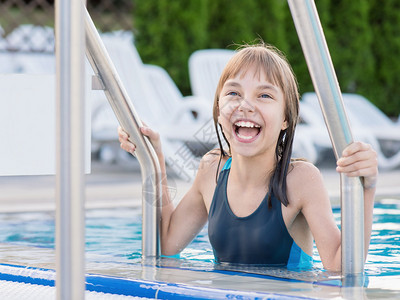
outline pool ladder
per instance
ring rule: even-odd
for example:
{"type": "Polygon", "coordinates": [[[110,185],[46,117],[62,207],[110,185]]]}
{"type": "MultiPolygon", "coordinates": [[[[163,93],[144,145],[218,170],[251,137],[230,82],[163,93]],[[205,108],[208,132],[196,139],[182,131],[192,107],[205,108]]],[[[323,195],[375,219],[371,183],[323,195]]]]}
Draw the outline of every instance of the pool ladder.
{"type": "Polygon", "coordinates": [[[86,55],[93,69],[95,74],[94,78],[104,91],[107,98],[120,124],[129,134],[136,145],[135,155],[140,163],[142,182],[142,257],[157,257],[160,255],[159,239],[159,229],[161,198],[162,193],[161,186],[161,174],[159,162],[156,154],[152,146],[147,137],[143,136],[140,131],[142,123],[132,104],[129,96],[122,83],[91,18],[86,9],[85,10],[86,48],[86,55]]]}
{"type": "MultiPolygon", "coordinates": [[[[343,103],[341,92],[319,18],[315,4],[313,0],[288,0],[289,5],[299,39],[304,53],[315,91],[317,95],[333,147],[336,159],[340,158],[342,153],[346,146],[353,142],[353,138],[343,103]]],[[[364,207],[363,188],[360,178],[356,177],[351,178],[341,174],[340,178],[341,188],[341,204],[342,266],[343,285],[354,286],[362,286],[364,279],[364,207]]]]}
{"type": "MultiPolygon", "coordinates": [[[[159,256],[159,227],[162,190],[160,168],[156,154],[148,139],[140,133],[141,122],[92,21],[81,0],[58,0],[56,6],[57,107],[58,154],[57,159],[57,208],[56,221],[57,299],[84,299],[85,284],[84,255],[84,167],[83,159],[84,145],[82,129],[84,122],[83,108],[85,35],[83,29],[86,31],[86,54],[113,110],[121,125],[130,135],[137,145],[136,155],[141,167],[143,191],[142,203],[143,219],[142,254],[144,258],[159,256]]],[[[331,139],[336,157],[339,157],[344,148],[353,141],[350,129],[344,108],[340,90],[314,2],[310,0],[288,0],[292,15],[331,139]]],[[[363,191],[360,179],[341,176],[342,242],[342,263],[343,285],[361,286],[363,281],[364,256],[363,191]]]]}
{"type": "Polygon", "coordinates": [[[142,179],[142,258],[158,258],[160,254],[159,229],[161,200],[162,190],[160,165],[156,154],[149,140],[140,133],[141,122],[109,56],[92,20],[81,0],[61,1],[56,2],[56,33],[57,85],[57,129],[59,138],[58,142],[57,173],[56,251],[57,269],[57,299],[83,299],[85,288],[85,264],[84,253],[85,249],[84,234],[85,230],[84,211],[84,177],[83,164],[84,142],[82,132],[84,121],[83,107],[84,99],[83,93],[84,89],[84,40],[86,36],[86,55],[94,71],[97,84],[101,86],[120,124],[128,133],[137,146],[135,154],[140,164],[142,179]]]}

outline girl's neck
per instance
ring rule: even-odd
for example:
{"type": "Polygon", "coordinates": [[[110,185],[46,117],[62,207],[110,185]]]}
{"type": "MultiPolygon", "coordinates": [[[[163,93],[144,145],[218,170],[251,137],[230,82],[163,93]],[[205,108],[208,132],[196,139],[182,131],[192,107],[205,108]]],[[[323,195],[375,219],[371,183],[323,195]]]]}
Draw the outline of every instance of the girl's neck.
{"type": "Polygon", "coordinates": [[[230,179],[234,180],[235,184],[236,184],[251,188],[251,187],[268,186],[271,175],[275,167],[276,163],[274,156],[266,156],[248,157],[232,154],[232,162],[230,174],[230,179]]]}

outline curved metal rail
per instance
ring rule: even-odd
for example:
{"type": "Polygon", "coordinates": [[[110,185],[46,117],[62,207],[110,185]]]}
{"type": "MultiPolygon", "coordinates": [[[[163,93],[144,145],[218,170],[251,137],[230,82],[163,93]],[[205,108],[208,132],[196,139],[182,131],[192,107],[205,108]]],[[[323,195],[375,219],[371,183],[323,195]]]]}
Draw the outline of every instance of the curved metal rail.
{"type": "Polygon", "coordinates": [[[92,20],[87,10],[85,8],[86,48],[86,55],[95,73],[101,81],[107,98],[120,124],[129,134],[135,142],[137,147],[135,153],[140,164],[142,177],[142,254],[143,258],[158,257],[160,253],[159,244],[159,225],[160,215],[159,211],[160,207],[162,191],[161,190],[161,173],[158,159],[154,149],[147,138],[142,135],[139,128],[142,124],[120,79],[92,20]]]}
{"type": "MultiPolygon", "coordinates": [[[[343,104],[342,96],[318,15],[314,1],[310,0],[288,0],[290,9],[306,60],[316,93],[318,97],[334,150],[336,158],[340,157],[345,147],[353,141],[350,128],[343,104]]],[[[342,269],[344,285],[359,286],[363,285],[364,261],[364,209],[363,190],[360,178],[350,178],[341,174],[341,193],[342,269]]]]}

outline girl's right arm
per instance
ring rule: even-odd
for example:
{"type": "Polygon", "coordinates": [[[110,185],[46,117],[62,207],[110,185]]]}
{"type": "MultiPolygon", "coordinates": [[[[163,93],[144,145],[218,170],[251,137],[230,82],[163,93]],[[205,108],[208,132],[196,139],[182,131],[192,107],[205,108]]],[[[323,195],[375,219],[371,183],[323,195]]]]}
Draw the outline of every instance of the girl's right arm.
{"type": "MultiPolygon", "coordinates": [[[[165,159],[162,150],[160,138],[159,134],[148,127],[141,127],[140,129],[143,135],[147,136],[153,146],[158,158],[160,164],[162,183],[162,209],[160,234],[161,236],[161,251],[163,255],[173,255],[183,250],[193,239],[199,232],[206,223],[208,214],[204,203],[202,194],[200,190],[203,172],[199,171],[192,186],[175,209],[168,191],[168,186],[166,172],[165,159]]],[[[119,139],[121,148],[133,155],[136,148],[134,142],[129,140],[128,134],[119,126],[118,131],[119,139]]]]}

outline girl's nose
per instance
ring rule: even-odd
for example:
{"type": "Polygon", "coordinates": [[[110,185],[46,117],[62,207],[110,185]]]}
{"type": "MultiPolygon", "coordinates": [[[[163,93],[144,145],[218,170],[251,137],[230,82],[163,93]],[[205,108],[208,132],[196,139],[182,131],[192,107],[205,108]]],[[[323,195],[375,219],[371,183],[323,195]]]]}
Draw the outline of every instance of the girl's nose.
{"type": "Polygon", "coordinates": [[[240,111],[254,111],[255,109],[254,105],[248,100],[246,98],[243,98],[242,100],[241,98],[238,109],[240,111]]]}

